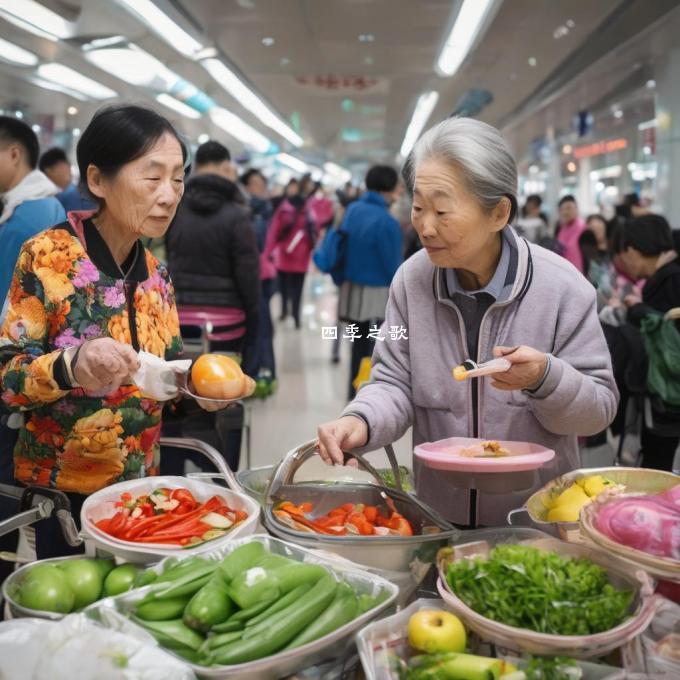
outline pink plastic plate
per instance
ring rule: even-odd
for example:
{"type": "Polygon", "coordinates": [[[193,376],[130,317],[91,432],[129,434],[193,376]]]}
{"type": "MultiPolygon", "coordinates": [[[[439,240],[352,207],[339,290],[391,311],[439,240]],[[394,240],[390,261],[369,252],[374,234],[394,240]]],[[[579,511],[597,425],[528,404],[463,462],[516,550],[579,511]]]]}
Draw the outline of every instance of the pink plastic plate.
{"type": "Polygon", "coordinates": [[[502,473],[523,471],[537,469],[554,458],[555,452],[539,445],[526,442],[500,441],[501,446],[509,451],[509,455],[496,457],[468,457],[460,455],[460,450],[490,439],[479,439],[455,437],[416,446],[414,453],[426,466],[436,469],[445,471],[502,473]]]}

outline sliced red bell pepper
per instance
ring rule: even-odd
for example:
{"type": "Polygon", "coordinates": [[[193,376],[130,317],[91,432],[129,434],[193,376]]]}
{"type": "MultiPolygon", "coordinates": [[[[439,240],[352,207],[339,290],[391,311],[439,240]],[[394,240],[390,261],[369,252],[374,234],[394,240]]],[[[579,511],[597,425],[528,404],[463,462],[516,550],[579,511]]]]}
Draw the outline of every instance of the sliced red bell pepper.
{"type": "Polygon", "coordinates": [[[237,510],[237,509],[232,511],[235,517],[235,523],[237,523],[243,521],[248,518],[248,516],[247,512],[241,510],[237,510]]]}
{"type": "Polygon", "coordinates": [[[361,535],[374,535],[374,528],[372,524],[368,522],[362,513],[355,513],[348,516],[347,523],[351,524],[356,527],[361,535]]]}
{"type": "Polygon", "coordinates": [[[378,508],[375,506],[365,506],[363,513],[366,520],[374,524],[378,515],[378,508]]]}
{"type": "Polygon", "coordinates": [[[109,528],[110,523],[112,518],[105,518],[95,523],[95,526],[105,533],[110,533],[109,528]]]}
{"type": "Polygon", "coordinates": [[[108,527],[107,532],[115,537],[119,536],[121,532],[125,529],[129,515],[128,510],[120,510],[110,520],[108,527]]]}
{"type": "Polygon", "coordinates": [[[194,507],[198,504],[192,493],[188,489],[182,488],[175,489],[171,492],[170,499],[177,500],[181,503],[186,503],[194,507]]]}
{"type": "Polygon", "coordinates": [[[389,528],[393,530],[398,532],[401,536],[413,536],[413,530],[409,522],[403,516],[395,514],[390,520],[389,524],[389,528]]]}
{"type": "Polygon", "coordinates": [[[158,528],[167,524],[172,517],[168,515],[152,515],[154,516],[140,518],[136,519],[128,529],[124,533],[121,537],[125,540],[133,540],[137,537],[152,533],[158,528]]]}
{"type": "Polygon", "coordinates": [[[296,521],[303,525],[317,532],[318,533],[334,535],[337,532],[330,531],[311,520],[307,519],[304,515],[287,511],[290,516],[296,521]]]}
{"type": "Polygon", "coordinates": [[[174,514],[179,515],[183,515],[190,512],[195,508],[192,504],[185,502],[180,502],[179,506],[173,511],[174,514]]]}
{"type": "Polygon", "coordinates": [[[180,543],[182,539],[190,539],[195,537],[200,538],[205,533],[205,529],[201,532],[197,532],[195,531],[182,534],[175,534],[167,536],[153,536],[137,539],[136,542],[153,543],[180,543]]]}

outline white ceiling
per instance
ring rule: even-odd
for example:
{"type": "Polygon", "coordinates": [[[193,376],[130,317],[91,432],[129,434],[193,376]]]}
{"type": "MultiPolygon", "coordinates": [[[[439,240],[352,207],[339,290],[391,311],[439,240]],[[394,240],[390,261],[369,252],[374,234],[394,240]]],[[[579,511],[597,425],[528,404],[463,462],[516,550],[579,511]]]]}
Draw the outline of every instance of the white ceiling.
{"type": "MultiPolygon", "coordinates": [[[[380,160],[394,161],[418,96],[427,89],[438,89],[441,98],[429,122],[448,116],[466,91],[479,87],[492,93],[493,101],[478,117],[507,129],[518,149],[545,128],[545,102],[565,85],[559,79],[575,82],[607,53],[678,4],[669,0],[505,0],[476,47],[453,79],[437,77],[433,67],[460,5],[458,0],[176,0],[171,3],[186,26],[206,44],[214,44],[288,123],[298,118],[305,144],[298,154],[318,163],[329,158],[349,166],[380,160]],[[566,36],[555,40],[554,31],[570,19],[574,24],[566,36]],[[570,75],[570,64],[587,63],[570,75]],[[360,41],[361,34],[373,34],[372,42],[360,41]],[[264,46],[262,38],[274,38],[272,46],[264,46]]],[[[41,39],[0,19],[0,35],[38,54],[44,59],[62,62],[118,91],[124,100],[152,102],[147,95],[84,61],[78,43],[93,37],[122,34],[162,60],[165,64],[289,151],[289,144],[266,127],[219,87],[201,66],[180,55],[112,0],[41,0],[44,5],[77,22],[77,39],[70,44],[41,39]]],[[[63,95],[47,92],[25,82],[26,70],[0,64],[0,102],[22,104],[34,115],[56,113],[58,127],[67,120],[83,127],[99,104],[77,102],[79,116],[66,117],[66,107],[74,102],[63,95]]],[[[581,106],[589,106],[630,73],[630,54],[620,54],[593,75],[591,86],[581,86],[577,95],[561,98],[563,110],[557,117],[563,125],[581,106]]],[[[170,114],[194,141],[202,131],[222,138],[236,151],[239,145],[204,119],[196,121],[170,114]]],[[[646,65],[651,47],[649,40],[634,58],[646,65]]]]}

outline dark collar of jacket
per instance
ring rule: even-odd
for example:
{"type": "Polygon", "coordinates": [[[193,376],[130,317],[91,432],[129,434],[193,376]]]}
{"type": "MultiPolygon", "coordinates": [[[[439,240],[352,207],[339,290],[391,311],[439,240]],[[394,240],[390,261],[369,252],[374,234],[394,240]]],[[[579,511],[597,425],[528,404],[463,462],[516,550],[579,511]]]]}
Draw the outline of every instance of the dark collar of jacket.
{"type": "MultiPolygon", "coordinates": [[[[648,279],[643,288],[643,299],[646,301],[652,301],[655,297],[667,283],[669,278],[673,277],[677,277],[680,284],[680,264],[677,257],[670,262],[661,267],[648,279]]],[[[680,299],[678,303],[680,306],[680,299]]]]}
{"type": "Polygon", "coordinates": [[[249,198],[249,202],[251,209],[253,215],[257,216],[270,217],[272,213],[272,208],[271,201],[250,194],[249,198]]]}
{"type": "MultiPolygon", "coordinates": [[[[124,279],[121,270],[126,273],[125,280],[138,283],[148,280],[149,274],[146,259],[145,249],[139,240],[135,241],[134,245],[127,259],[119,268],[108,246],[91,219],[87,218],[82,222],[86,253],[97,269],[113,279],[124,279]]],[[[69,222],[65,222],[53,228],[68,230],[74,237],[78,238],[75,231],[69,222]]]]}
{"type": "Polygon", "coordinates": [[[227,203],[245,204],[244,196],[236,183],[218,175],[213,174],[195,175],[187,182],[183,201],[196,213],[207,214],[215,213],[227,203]]]}
{"type": "Polygon", "coordinates": [[[362,202],[379,206],[387,210],[389,207],[386,201],[380,193],[370,190],[365,192],[358,200],[362,202]]]}

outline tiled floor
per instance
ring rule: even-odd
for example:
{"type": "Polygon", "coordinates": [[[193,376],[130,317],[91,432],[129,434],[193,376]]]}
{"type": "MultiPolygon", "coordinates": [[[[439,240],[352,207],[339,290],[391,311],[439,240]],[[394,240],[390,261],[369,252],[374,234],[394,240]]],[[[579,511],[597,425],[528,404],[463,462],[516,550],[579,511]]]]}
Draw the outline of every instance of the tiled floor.
{"type": "MultiPolygon", "coordinates": [[[[346,404],[350,351],[349,340],[341,343],[341,363],[331,364],[332,341],[321,339],[321,327],[335,325],[337,297],[329,277],[310,273],[307,281],[303,306],[303,328],[296,330],[291,319],[281,322],[276,321],[275,349],[279,384],[279,390],[265,401],[255,401],[250,405],[251,433],[251,468],[275,463],[290,449],[316,437],[317,426],[338,416],[346,404]]],[[[411,457],[409,432],[395,447],[399,460],[408,463],[411,457]]],[[[280,312],[280,300],[276,295],[272,303],[272,315],[277,319],[280,312]]],[[[380,462],[380,454],[376,452],[370,456],[376,463],[380,462]]],[[[246,467],[246,458],[244,450],[241,457],[241,467],[246,467]]]]}

